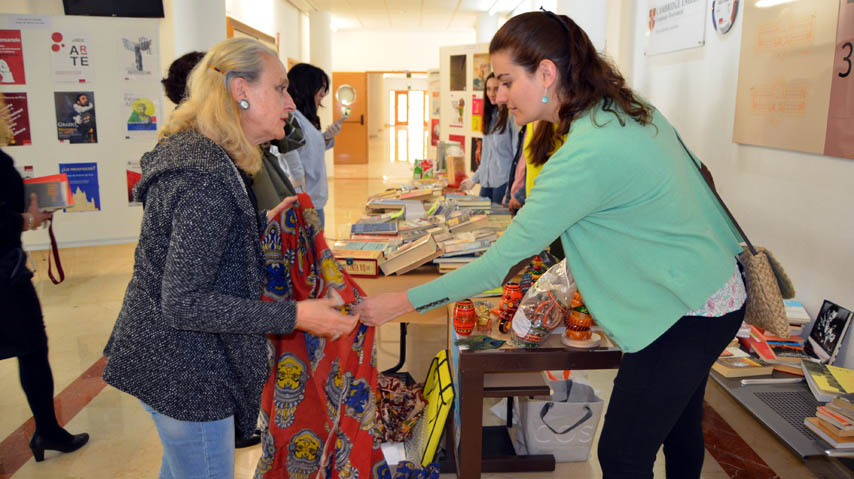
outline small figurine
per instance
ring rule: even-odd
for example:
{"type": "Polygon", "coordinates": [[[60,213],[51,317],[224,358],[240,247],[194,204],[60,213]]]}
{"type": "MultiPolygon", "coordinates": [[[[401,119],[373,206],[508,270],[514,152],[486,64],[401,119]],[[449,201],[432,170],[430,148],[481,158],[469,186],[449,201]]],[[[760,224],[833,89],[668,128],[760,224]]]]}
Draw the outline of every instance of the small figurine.
{"type": "Polygon", "coordinates": [[[466,299],[457,302],[455,305],[453,315],[453,323],[456,333],[460,336],[467,336],[472,333],[475,325],[476,316],[477,316],[474,305],[471,300],[466,299]]]}
{"type": "Polygon", "coordinates": [[[476,323],[476,328],[479,333],[489,334],[491,331],[492,326],[491,313],[488,303],[482,301],[478,301],[474,303],[477,316],[476,323]]]}
{"type": "Polygon", "coordinates": [[[508,310],[506,309],[501,311],[498,322],[498,328],[500,333],[507,334],[510,332],[512,325],[512,319],[516,311],[515,307],[513,310],[508,310]]]}
{"type": "Polygon", "coordinates": [[[548,270],[544,265],[542,258],[538,255],[533,257],[531,261],[530,270],[532,277],[533,282],[535,282],[548,270]]]}

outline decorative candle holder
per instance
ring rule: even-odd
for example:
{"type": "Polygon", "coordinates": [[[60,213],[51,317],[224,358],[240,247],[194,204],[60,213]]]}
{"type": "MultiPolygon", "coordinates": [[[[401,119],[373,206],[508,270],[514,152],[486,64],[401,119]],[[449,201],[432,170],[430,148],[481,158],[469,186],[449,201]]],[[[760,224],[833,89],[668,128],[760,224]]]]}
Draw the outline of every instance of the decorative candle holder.
{"type": "Polygon", "coordinates": [[[456,302],[453,314],[453,325],[458,336],[467,336],[471,334],[474,328],[477,316],[473,302],[467,299],[456,302]]]}

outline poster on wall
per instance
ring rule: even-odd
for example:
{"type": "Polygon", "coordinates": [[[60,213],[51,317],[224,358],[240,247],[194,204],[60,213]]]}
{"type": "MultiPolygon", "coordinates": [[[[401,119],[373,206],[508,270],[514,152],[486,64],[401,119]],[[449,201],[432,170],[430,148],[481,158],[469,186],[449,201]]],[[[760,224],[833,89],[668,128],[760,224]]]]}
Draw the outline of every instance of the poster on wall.
{"type": "Polygon", "coordinates": [[[466,55],[450,55],[450,91],[462,91],[466,90],[466,55]]]}
{"type": "Polygon", "coordinates": [[[450,92],[450,102],[449,107],[450,119],[449,126],[453,128],[462,128],[464,125],[465,101],[465,92],[450,92]]]}
{"type": "Polygon", "coordinates": [[[491,73],[491,68],[490,59],[488,54],[473,54],[472,76],[473,75],[472,87],[475,92],[484,90],[487,76],[491,73]]]}
{"type": "Polygon", "coordinates": [[[140,180],[142,175],[140,163],[139,159],[127,161],[126,177],[127,185],[128,204],[134,206],[141,206],[143,203],[135,201],[133,189],[140,180]]]}
{"type": "Polygon", "coordinates": [[[30,179],[35,177],[34,170],[34,165],[18,165],[16,162],[15,167],[21,176],[23,180],[30,179]]]}
{"type": "Polygon", "coordinates": [[[466,142],[466,137],[463,135],[449,135],[449,141],[456,142],[460,145],[461,149],[463,152],[463,157],[465,156],[466,142]]]}
{"type": "Polygon", "coordinates": [[[706,24],[706,0],[649,0],[648,4],[649,10],[647,55],[656,55],[685,49],[698,47],[704,45],[704,39],[706,24]]]}
{"type": "Polygon", "coordinates": [[[854,158],[854,1],[839,2],[839,11],[836,43],[836,51],[832,71],[831,89],[824,150],[825,155],[849,158],[854,158]]]}
{"type": "Polygon", "coordinates": [[[484,108],[483,103],[483,99],[479,97],[480,96],[476,94],[472,96],[472,131],[477,133],[482,131],[482,124],[483,110],[484,108]]]}
{"type": "Polygon", "coordinates": [[[67,212],[76,212],[101,211],[97,163],[59,163],[59,173],[65,173],[68,177],[74,201],[74,206],[65,210],[67,212]]]}
{"type": "Polygon", "coordinates": [[[834,66],[845,64],[837,56],[846,53],[836,46],[837,21],[840,5],[851,5],[833,0],[818,0],[807,2],[797,2],[759,8],[752,2],[744,2],[744,9],[733,137],[734,142],[820,154],[824,154],[829,115],[832,110],[831,87],[840,70],[834,66]]]}
{"type": "Polygon", "coordinates": [[[23,92],[6,92],[2,94],[2,98],[5,105],[0,113],[6,120],[9,127],[12,133],[12,137],[9,141],[7,146],[15,146],[28,145],[32,144],[28,110],[27,93],[23,92]]]}
{"type": "Polygon", "coordinates": [[[52,32],[51,37],[51,58],[53,77],[55,82],[82,83],[92,83],[94,79],[94,69],[92,63],[89,38],[87,34],[62,32],[52,32]]]}
{"type": "Polygon", "coordinates": [[[439,118],[431,118],[431,146],[437,146],[439,140],[440,132],[440,122],[439,118]]]}
{"type": "Polygon", "coordinates": [[[22,85],[26,83],[24,67],[23,51],[20,30],[0,30],[0,84],[7,85],[22,85]]]}
{"type": "Polygon", "coordinates": [[[54,92],[56,121],[58,140],[63,143],[97,143],[97,134],[94,91],[79,91],[77,92],[54,92]]]}
{"type": "Polygon", "coordinates": [[[119,54],[122,80],[144,80],[152,78],[157,66],[157,54],[158,50],[154,34],[150,32],[144,33],[143,32],[123,34],[119,46],[119,54]]]}
{"type": "Polygon", "coordinates": [[[470,170],[474,172],[478,169],[481,160],[482,142],[482,138],[471,137],[471,147],[470,170]]]}
{"type": "Polygon", "coordinates": [[[430,112],[431,116],[440,116],[440,92],[436,91],[431,92],[430,107],[430,112]]]}
{"type": "Polygon", "coordinates": [[[134,91],[123,91],[122,96],[122,117],[125,121],[124,130],[124,139],[140,139],[149,140],[156,137],[158,124],[157,120],[159,108],[159,99],[157,96],[134,91]]]}

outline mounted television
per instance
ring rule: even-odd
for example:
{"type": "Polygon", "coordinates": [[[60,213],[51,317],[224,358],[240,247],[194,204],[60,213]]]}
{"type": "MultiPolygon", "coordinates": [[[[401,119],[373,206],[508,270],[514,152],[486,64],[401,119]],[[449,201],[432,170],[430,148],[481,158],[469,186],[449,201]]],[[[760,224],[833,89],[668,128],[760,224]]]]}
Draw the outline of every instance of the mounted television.
{"type": "Polygon", "coordinates": [[[160,18],[164,17],[163,0],[144,0],[124,1],[102,0],[63,0],[63,4],[66,15],[104,16],[121,17],[139,17],[160,18]]]}

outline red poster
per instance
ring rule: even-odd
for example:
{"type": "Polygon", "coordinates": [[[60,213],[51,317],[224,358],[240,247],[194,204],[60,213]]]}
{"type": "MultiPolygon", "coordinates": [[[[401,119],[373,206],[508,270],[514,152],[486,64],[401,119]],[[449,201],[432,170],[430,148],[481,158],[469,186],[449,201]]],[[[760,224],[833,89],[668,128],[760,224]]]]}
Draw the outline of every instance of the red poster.
{"type": "Polygon", "coordinates": [[[838,22],[836,45],[834,53],[830,98],[826,133],[824,154],[830,156],[854,158],[854,2],[848,1],[841,1],[838,22]]]}
{"type": "Polygon", "coordinates": [[[466,145],[466,137],[462,135],[449,135],[449,141],[454,141],[458,142],[462,150],[464,155],[465,155],[466,145]]]}
{"type": "Polygon", "coordinates": [[[440,127],[439,123],[441,121],[437,118],[432,118],[431,121],[431,145],[436,146],[439,140],[440,131],[440,127]]]}
{"type": "Polygon", "coordinates": [[[22,85],[26,83],[25,78],[21,34],[21,30],[0,30],[0,84],[8,85],[13,84],[22,85]]]}
{"type": "Polygon", "coordinates": [[[2,115],[8,119],[10,128],[13,134],[12,138],[9,142],[8,146],[31,145],[31,134],[28,113],[27,93],[22,93],[6,92],[1,95],[5,104],[3,108],[2,115]]]}

